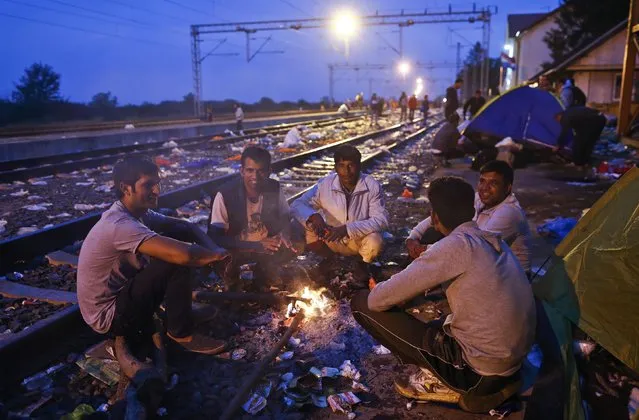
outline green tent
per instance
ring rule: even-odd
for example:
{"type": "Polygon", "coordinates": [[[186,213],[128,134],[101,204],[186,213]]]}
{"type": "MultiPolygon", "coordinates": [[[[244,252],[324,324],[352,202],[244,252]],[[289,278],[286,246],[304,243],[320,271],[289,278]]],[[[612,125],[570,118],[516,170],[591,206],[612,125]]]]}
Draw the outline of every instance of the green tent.
{"type": "Polygon", "coordinates": [[[572,324],[576,325],[594,339],[604,348],[633,370],[639,373],[639,169],[634,168],[621,177],[592,207],[556,249],[553,263],[545,276],[533,284],[535,295],[542,301],[545,312],[560,348],[563,364],[566,401],[563,419],[582,419],[583,415],[574,358],[572,354],[572,324]]]}

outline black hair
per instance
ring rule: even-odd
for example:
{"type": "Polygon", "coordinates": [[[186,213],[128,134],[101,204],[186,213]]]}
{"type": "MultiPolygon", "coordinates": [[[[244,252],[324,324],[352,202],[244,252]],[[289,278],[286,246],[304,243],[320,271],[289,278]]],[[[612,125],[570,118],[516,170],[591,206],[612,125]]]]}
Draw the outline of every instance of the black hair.
{"type": "Polygon", "coordinates": [[[361,154],[357,148],[351,145],[342,145],[337,148],[334,153],[334,160],[335,164],[342,160],[351,161],[356,163],[361,164],[361,154]]]}
{"type": "Polygon", "coordinates": [[[480,94],[481,96],[482,91],[479,89],[478,88],[475,92],[475,94],[480,94]]]}
{"type": "Polygon", "coordinates": [[[428,192],[428,198],[432,207],[432,211],[436,213],[441,223],[448,229],[453,230],[460,225],[473,219],[475,213],[474,204],[475,193],[473,187],[463,179],[459,177],[447,176],[436,179],[431,182],[428,192]]]}
{"type": "Polygon", "coordinates": [[[455,83],[463,83],[463,79],[461,78],[457,78],[455,81],[455,83]]]}
{"type": "Polygon", "coordinates": [[[132,156],[134,157],[127,157],[118,161],[113,168],[113,178],[115,193],[118,199],[122,198],[124,194],[120,188],[120,184],[130,185],[135,190],[135,183],[144,175],[157,175],[159,172],[159,168],[150,158],[146,157],[132,156]]]}
{"type": "Polygon", "coordinates": [[[494,160],[486,163],[480,169],[480,175],[489,172],[494,172],[500,174],[504,179],[507,185],[512,185],[514,181],[514,172],[511,166],[507,162],[498,160],[494,160]]]}
{"type": "Polygon", "coordinates": [[[270,169],[271,161],[271,155],[267,150],[257,146],[249,146],[242,152],[241,159],[241,164],[244,165],[246,159],[249,158],[258,163],[259,164],[263,164],[270,169]]]}
{"type": "Polygon", "coordinates": [[[456,125],[459,123],[460,119],[460,117],[458,113],[457,112],[453,112],[448,116],[447,121],[451,123],[456,125]]]}

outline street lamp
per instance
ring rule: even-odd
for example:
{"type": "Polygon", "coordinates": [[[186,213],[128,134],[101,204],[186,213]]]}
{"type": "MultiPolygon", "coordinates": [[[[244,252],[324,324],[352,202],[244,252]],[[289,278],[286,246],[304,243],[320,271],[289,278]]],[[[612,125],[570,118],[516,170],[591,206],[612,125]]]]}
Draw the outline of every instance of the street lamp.
{"type": "Polygon", "coordinates": [[[423,83],[423,79],[421,78],[417,78],[416,83],[416,87],[414,93],[415,96],[419,96],[421,92],[422,92],[424,88],[423,83]]]}
{"type": "Polygon", "coordinates": [[[358,16],[354,14],[351,10],[346,9],[342,9],[334,15],[331,26],[333,31],[336,35],[344,40],[346,58],[349,54],[349,41],[356,33],[359,28],[360,24],[358,16]]]}
{"type": "Polygon", "coordinates": [[[411,68],[409,63],[407,61],[403,61],[398,64],[398,71],[403,78],[405,78],[410,71],[411,68]]]}

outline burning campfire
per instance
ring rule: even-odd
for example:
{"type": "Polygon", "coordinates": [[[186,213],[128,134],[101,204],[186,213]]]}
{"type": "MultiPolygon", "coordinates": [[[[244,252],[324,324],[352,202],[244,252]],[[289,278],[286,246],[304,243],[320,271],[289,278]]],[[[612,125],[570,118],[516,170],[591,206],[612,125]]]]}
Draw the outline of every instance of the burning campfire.
{"type": "Polygon", "coordinates": [[[287,308],[286,315],[287,318],[293,317],[301,310],[303,310],[307,318],[313,318],[311,317],[326,315],[326,311],[332,304],[331,300],[323,294],[328,290],[325,288],[321,288],[317,290],[311,290],[307,285],[301,293],[299,291],[292,295],[298,297],[305,299],[305,301],[297,301],[289,303],[287,308]]]}

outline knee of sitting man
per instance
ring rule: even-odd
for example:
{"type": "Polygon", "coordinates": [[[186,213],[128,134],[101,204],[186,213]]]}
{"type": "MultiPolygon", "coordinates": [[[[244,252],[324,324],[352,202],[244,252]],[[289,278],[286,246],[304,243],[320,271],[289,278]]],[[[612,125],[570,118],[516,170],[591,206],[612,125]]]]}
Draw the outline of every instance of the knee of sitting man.
{"type": "Polygon", "coordinates": [[[366,236],[362,241],[361,246],[360,253],[365,262],[372,262],[382,252],[383,248],[383,238],[381,234],[377,232],[375,232],[366,236]]]}

